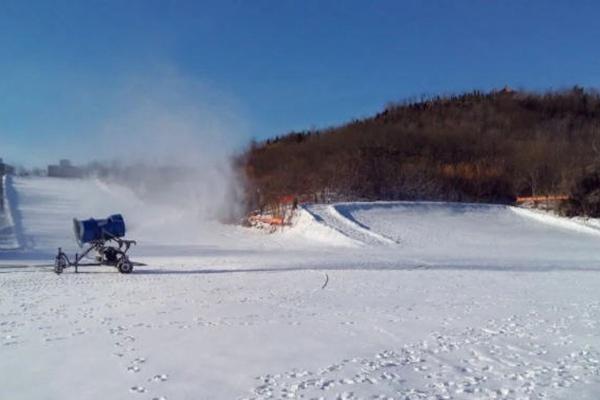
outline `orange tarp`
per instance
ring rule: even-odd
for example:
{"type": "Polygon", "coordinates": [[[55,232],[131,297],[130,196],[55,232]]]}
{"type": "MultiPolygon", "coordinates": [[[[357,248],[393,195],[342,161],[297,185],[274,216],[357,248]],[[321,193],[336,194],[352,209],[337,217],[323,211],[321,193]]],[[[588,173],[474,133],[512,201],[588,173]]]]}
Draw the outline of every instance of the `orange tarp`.
{"type": "Polygon", "coordinates": [[[252,216],[248,219],[251,221],[261,222],[266,224],[275,225],[284,225],[284,220],[282,217],[268,216],[252,216]]]}

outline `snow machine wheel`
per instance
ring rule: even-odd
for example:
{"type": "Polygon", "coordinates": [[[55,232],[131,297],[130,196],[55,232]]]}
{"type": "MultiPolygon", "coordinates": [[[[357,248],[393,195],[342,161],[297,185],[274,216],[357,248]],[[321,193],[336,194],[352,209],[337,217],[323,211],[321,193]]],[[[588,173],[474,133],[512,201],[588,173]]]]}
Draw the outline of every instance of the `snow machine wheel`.
{"type": "Polygon", "coordinates": [[[132,272],[133,270],[133,265],[130,260],[126,257],[122,257],[117,263],[117,267],[120,273],[127,274],[132,272]]]}
{"type": "Polygon", "coordinates": [[[66,255],[61,253],[61,254],[57,255],[55,259],[54,270],[55,274],[61,274],[65,268],[69,265],[66,255]]]}
{"type": "Polygon", "coordinates": [[[115,248],[109,247],[107,248],[106,248],[103,254],[102,261],[103,262],[109,265],[116,265],[118,261],[118,252],[115,248]]]}

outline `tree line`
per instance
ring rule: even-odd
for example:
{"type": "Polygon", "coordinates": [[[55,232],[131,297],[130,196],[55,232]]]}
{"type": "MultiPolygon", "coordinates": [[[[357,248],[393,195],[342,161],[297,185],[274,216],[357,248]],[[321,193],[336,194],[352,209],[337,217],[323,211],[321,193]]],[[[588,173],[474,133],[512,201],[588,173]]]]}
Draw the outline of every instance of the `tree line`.
{"type": "Polygon", "coordinates": [[[374,200],[431,200],[512,203],[517,196],[534,196],[569,194],[572,198],[565,208],[569,214],[594,213],[582,209],[582,197],[595,190],[594,179],[600,154],[600,96],[598,92],[577,87],[567,90],[536,93],[506,89],[488,92],[474,91],[457,95],[436,97],[390,104],[375,116],[350,122],[341,126],[319,130],[295,132],[251,144],[236,160],[238,169],[245,179],[246,206],[251,210],[278,202],[283,197],[292,195],[307,201],[374,200]]]}

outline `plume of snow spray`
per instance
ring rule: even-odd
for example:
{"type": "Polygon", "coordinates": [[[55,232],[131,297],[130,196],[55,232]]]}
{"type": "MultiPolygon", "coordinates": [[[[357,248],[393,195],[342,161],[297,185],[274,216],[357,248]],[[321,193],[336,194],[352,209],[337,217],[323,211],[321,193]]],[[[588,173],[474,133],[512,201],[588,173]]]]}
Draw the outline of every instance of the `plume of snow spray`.
{"type": "Polygon", "coordinates": [[[132,211],[134,225],[142,224],[144,220],[159,220],[171,219],[173,229],[181,236],[198,236],[207,222],[217,219],[230,219],[240,213],[241,183],[232,166],[231,156],[247,139],[244,133],[246,129],[234,104],[227,97],[215,94],[215,91],[196,81],[171,75],[160,80],[136,79],[123,88],[118,97],[118,109],[100,130],[95,141],[93,152],[102,158],[113,160],[103,169],[102,180],[125,186],[132,190],[139,202],[132,211]]]}

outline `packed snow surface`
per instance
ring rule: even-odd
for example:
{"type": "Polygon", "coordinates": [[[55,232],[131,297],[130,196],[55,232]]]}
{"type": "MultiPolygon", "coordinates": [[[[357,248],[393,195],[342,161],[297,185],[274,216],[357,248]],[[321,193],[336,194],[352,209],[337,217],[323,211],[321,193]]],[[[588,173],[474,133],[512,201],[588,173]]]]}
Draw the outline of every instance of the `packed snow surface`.
{"type": "Polygon", "coordinates": [[[600,392],[600,265],[598,224],[564,219],[505,206],[416,202],[344,203],[329,205],[309,205],[298,211],[295,226],[269,234],[237,226],[198,221],[191,207],[176,207],[142,199],[125,187],[93,180],[68,180],[45,178],[14,178],[5,184],[9,206],[0,216],[0,399],[276,399],[280,398],[373,399],[597,399],[600,392]],[[105,217],[119,211],[125,216],[129,237],[141,243],[130,252],[134,260],[145,263],[126,276],[109,267],[91,267],[78,274],[69,269],[58,277],[49,267],[58,246],[70,253],[77,251],[72,232],[72,218],[105,217]]]}

